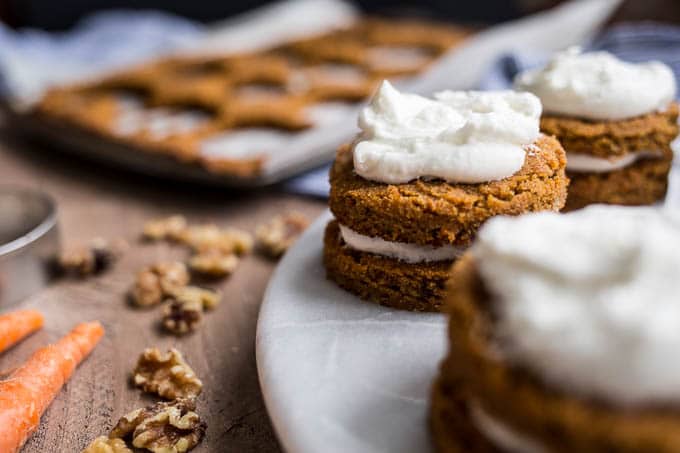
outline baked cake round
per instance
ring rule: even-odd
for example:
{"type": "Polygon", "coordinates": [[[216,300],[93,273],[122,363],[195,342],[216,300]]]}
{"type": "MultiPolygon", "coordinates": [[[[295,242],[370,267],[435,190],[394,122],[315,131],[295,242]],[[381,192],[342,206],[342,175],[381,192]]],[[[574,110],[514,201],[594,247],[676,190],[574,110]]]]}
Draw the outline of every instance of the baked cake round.
{"type": "Polygon", "coordinates": [[[330,173],[331,187],[329,205],[336,219],[342,224],[363,235],[380,238],[389,241],[438,246],[449,244],[468,246],[480,225],[489,218],[496,215],[517,215],[528,212],[546,210],[559,210],[565,202],[568,182],[564,172],[566,161],[564,150],[555,138],[541,135],[534,143],[526,147],[526,158],[520,170],[512,176],[496,181],[474,184],[460,184],[437,181],[418,180],[398,185],[378,183],[364,179],[354,172],[351,147],[343,147],[338,152],[330,173]]]}
{"type": "Polygon", "coordinates": [[[571,181],[565,211],[576,209],[595,203],[630,205],[652,204],[663,199],[666,193],[673,154],[670,145],[678,134],[678,106],[675,102],[676,84],[672,71],[662,63],[654,62],[639,64],[626,63],[605,52],[580,53],[574,49],[556,55],[545,68],[520,73],[515,82],[516,88],[534,93],[542,100],[545,112],[541,120],[541,131],[556,137],[567,152],[567,173],[571,181]]]}
{"type": "MultiPolygon", "coordinates": [[[[324,261],[328,277],[342,287],[366,300],[397,308],[420,311],[437,311],[440,307],[450,266],[471,243],[478,228],[488,219],[497,215],[518,215],[526,212],[561,209],[566,200],[568,180],[565,174],[565,152],[555,138],[538,133],[538,117],[534,117],[535,134],[525,143],[497,151],[501,162],[515,151],[519,153],[519,165],[510,172],[499,177],[477,176],[478,167],[497,165],[484,153],[487,145],[495,153],[497,144],[474,144],[475,148],[464,157],[456,156],[457,148],[447,142],[447,149],[439,141],[426,145],[441,150],[442,157],[431,149],[410,150],[395,158],[394,143],[378,142],[357,158],[357,147],[368,141],[365,130],[354,144],[342,147],[338,152],[330,173],[331,187],[329,205],[335,219],[327,228],[324,242],[324,261]],[[433,171],[444,171],[448,165],[446,151],[459,159],[448,171],[480,178],[474,182],[447,181],[443,176],[426,173],[427,177],[412,177],[410,164],[422,153],[433,171]],[[377,160],[371,165],[362,160],[366,155],[377,160]],[[390,151],[375,158],[388,144],[390,151]],[[383,173],[385,167],[393,168],[394,172],[383,173]],[[357,169],[357,162],[368,169],[357,169]],[[478,165],[473,159],[483,160],[478,165]]],[[[525,101],[519,93],[483,93],[464,94],[480,104],[500,102],[521,110],[525,101]]],[[[487,112],[492,109],[488,106],[467,108],[473,112],[468,121],[488,133],[490,121],[501,121],[487,112]]],[[[386,103],[379,92],[373,102],[386,103]]],[[[381,124],[374,129],[384,130],[389,127],[381,124]]],[[[500,126],[496,133],[502,137],[504,132],[500,126]]],[[[456,125],[455,109],[451,121],[456,125]]],[[[433,140],[442,140],[440,132],[433,140]]],[[[441,107],[425,105],[433,109],[441,107]]]]}
{"type": "Polygon", "coordinates": [[[454,266],[445,310],[450,314],[450,349],[433,390],[430,421],[438,452],[680,452],[680,369],[673,358],[680,344],[680,308],[676,300],[680,286],[675,269],[680,265],[680,220],[653,208],[624,208],[599,206],[564,215],[543,213],[512,219],[495,219],[483,228],[475,246],[454,266]]]}
{"type": "Polygon", "coordinates": [[[438,308],[443,297],[445,282],[449,277],[452,260],[446,260],[416,264],[406,263],[399,260],[371,253],[360,252],[346,246],[342,238],[338,222],[333,221],[327,225],[324,240],[324,262],[328,277],[341,287],[365,299],[395,308],[416,311],[431,311],[438,308]]]}

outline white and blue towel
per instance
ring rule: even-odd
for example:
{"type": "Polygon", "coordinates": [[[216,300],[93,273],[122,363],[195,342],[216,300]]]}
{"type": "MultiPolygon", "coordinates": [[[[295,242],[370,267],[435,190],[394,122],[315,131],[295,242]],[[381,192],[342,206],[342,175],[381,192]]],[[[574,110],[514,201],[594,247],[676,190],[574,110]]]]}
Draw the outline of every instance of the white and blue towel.
{"type": "Polygon", "coordinates": [[[50,33],[33,29],[13,30],[0,23],[0,92],[4,97],[16,102],[29,103],[41,96],[47,86],[84,78],[161,55],[191,43],[203,35],[203,26],[176,16],[154,11],[126,11],[122,10],[92,14],[71,30],[61,33],[50,33]]]}

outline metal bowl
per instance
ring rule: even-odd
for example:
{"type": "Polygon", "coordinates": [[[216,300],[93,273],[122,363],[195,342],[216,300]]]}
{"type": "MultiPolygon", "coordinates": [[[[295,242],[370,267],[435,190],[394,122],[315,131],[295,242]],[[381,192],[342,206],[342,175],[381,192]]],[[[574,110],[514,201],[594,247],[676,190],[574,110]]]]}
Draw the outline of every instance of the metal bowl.
{"type": "Polygon", "coordinates": [[[14,187],[0,186],[0,307],[14,304],[45,287],[50,277],[51,264],[59,248],[59,239],[56,206],[53,200],[45,194],[35,190],[14,187]]]}

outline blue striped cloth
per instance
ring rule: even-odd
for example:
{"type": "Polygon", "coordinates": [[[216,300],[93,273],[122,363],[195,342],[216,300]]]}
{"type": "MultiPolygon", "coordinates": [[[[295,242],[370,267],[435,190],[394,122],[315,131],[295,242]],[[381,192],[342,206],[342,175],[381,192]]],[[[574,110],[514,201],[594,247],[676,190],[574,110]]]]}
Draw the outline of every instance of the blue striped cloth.
{"type": "MultiPolygon", "coordinates": [[[[638,62],[658,60],[667,64],[673,69],[680,84],[680,27],[650,23],[625,23],[611,27],[585,46],[585,50],[606,50],[627,61],[638,62]]],[[[479,89],[487,90],[511,88],[513,77],[519,72],[545,63],[550,55],[539,55],[528,52],[504,55],[493,65],[479,85],[479,89]]],[[[324,166],[288,180],[283,186],[285,191],[318,197],[327,197],[329,192],[328,175],[329,166],[324,166]]]]}

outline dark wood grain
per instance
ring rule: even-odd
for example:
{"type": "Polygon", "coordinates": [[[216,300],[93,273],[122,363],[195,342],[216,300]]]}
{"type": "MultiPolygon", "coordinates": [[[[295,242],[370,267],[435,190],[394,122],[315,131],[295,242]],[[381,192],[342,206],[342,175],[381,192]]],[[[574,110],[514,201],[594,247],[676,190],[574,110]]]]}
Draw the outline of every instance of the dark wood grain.
{"type": "Polygon", "coordinates": [[[124,297],[138,268],[155,260],[186,257],[185,249],[162,244],[141,245],[136,240],[145,219],[181,212],[194,222],[211,221],[252,231],[256,225],[281,212],[297,209],[313,218],[324,208],[325,203],[282,194],[275,190],[234,194],[212,188],[197,188],[144,177],[74,159],[37,145],[30,145],[1,130],[0,141],[0,183],[42,188],[57,199],[63,242],[76,243],[97,236],[128,239],[132,246],[114,269],[105,275],[83,281],[61,280],[20,305],[40,309],[46,316],[46,328],[0,356],[0,370],[10,369],[24,361],[35,349],[57,339],[80,321],[99,319],[107,329],[106,336],[90,357],[83,363],[43,417],[40,427],[24,447],[22,453],[79,452],[95,437],[106,433],[121,415],[151,401],[129,385],[130,372],[139,354],[147,346],[178,347],[204,383],[204,390],[199,399],[199,411],[208,424],[207,436],[195,452],[280,452],[263,403],[257,377],[254,348],[255,328],[260,302],[274,263],[256,255],[246,257],[233,276],[218,285],[224,295],[222,303],[215,311],[207,314],[198,333],[179,339],[161,334],[155,327],[160,315],[158,309],[136,310],[127,305],[124,297]]]}

